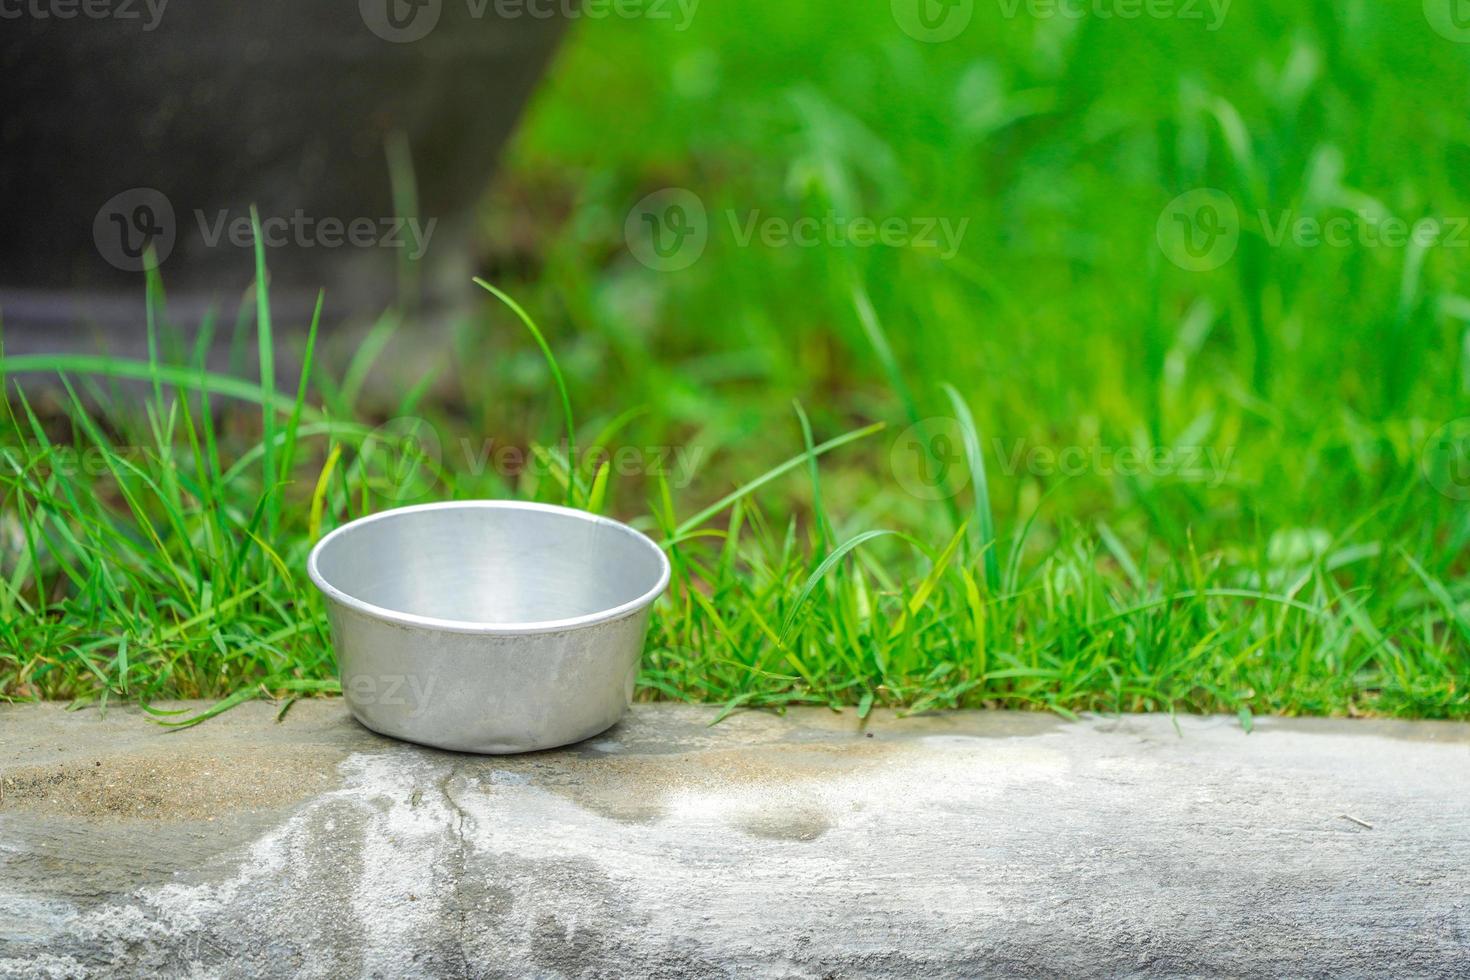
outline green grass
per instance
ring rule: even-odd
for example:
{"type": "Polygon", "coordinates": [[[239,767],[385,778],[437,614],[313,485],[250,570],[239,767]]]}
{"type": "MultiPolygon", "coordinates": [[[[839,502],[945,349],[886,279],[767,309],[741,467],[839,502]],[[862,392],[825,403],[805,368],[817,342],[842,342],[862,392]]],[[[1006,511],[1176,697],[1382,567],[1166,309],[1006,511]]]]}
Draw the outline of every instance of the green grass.
{"type": "MultiPolygon", "coordinates": [[[[0,427],[0,693],[13,698],[212,697],[318,691],[334,670],[320,604],[304,575],[304,556],[320,530],[382,506],[431,497],[513,496],[575,503],[630,519],[667,544],[675,578],[651,625],[640,694],[742,705],[821,704],[1470,716],[1470,506],[1425,479],[1425,442],[1442,424],[1470,414],[1470,248],[1273,243],[1281,215],[1345,216],[1367,207],[1411,221],[1470,216],[1470,50],[1430,31],[1418,5],[1233,5],[1218,32],[1191,21],[1008,18],[984,3],[959,39],[924,45],[897,29],[886,5],[708,5],[680,32],[666,22],[610,19],[579,24],[524,125],[486,209],[487,277],[528,315],[493,299],[458,324],[435,378],[399,377],[378,355],[401,327],[389,316],[351,364],[315,368],[295,393],[267,391],[249,359],[216,376],[160,329],[148,364],[96,358],[5,358],[6,372],[66,381],[58,396],[11,394],[0,427]],[[739,227],[755,212],[784,219],[826,215],[969,220],[953,257],[930,248],[741,244],[739,227]],[[670,185],[696,193],[709,215],[709,246],[689,268],[659,273],[630,256],[622,231],[633,202],[670,185]],[[1170,262],[1155,237],[1161,213],[1175,196],[1206,186],[1225,192],[1240,210],[1240,246],[1220,267],[1195,273],[1170,262]],[[422,467],[383,451],[383,420],[423,417],[442,450],[422,467]],[[694,473],[598,465],[599,449],[683,448],[694,473]],[[531,468],[483,465],[485,439],[539,461],[531,468]],[[1131,465],[1127,453],[1180,453],[1153,474],[1131,465]]],[[[306,349],[306,323],[275,331],[258,315],[256,350],[306,349]]]]}

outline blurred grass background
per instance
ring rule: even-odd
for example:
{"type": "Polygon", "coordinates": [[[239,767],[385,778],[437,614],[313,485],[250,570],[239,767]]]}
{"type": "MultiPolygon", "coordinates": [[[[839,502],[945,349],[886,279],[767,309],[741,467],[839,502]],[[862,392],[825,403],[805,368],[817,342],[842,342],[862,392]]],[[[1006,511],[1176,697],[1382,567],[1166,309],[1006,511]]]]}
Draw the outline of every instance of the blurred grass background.
{"type": "MultiPolygon", "coordinates": [[[[654,618],[642,694],[746,704],[977,705],[1075,709],[1470,715],[1470,509],[1435,440],[1470,411],[1470,231],[1470,48],[1436,32],[1419,4],[1322,3],[1173,7],[1199,17],[1034,16],[1035,6],[977,2],[958,37],[930,44],[903,31],[898,4],[699,4],[691,16],[582,19],[554,64],[484,205],[484,274],[535,314],[566,376],[580,428],[613,445],[697,447],[699,467],[686,487],[637,473],[608,479],[605,508],[673,541],[676,582],[654,618]],[[791,222],[804,216],[964,222],[958,249],[742,244],[736,230],[755,214],[791,222]],[[662,272],[637,261],[624,230],[637,201],[669,187],[692,192],[708,214],[708,246],[688,268],[662,272]],[[1158,229],[1180,194],[1219,190],[1238,209],[1239,247],[1216,269],[1182,268],[1158,229]],[[791,470],[692,529],[689,515],[804,449],[877,421],[886,428],[791,470]],[[919,446],[936,452],[972,436],[954,495],[915,494],[906,462],[919,446]],[[1281,219],[1353,217],[1347,245],[1271,240],[1281,219]],[[1443,221],[1441,243],[1384,245],[1369,238],[1386,218],[1443,221]],[[1117,460],[1120,450],[1221,462],[1216,470],[1141,472],[1117,460]],[[1061,473],[1048,454],[1071,450],[1085,465],[1061,473]],[[965,478],[984,462],[985,494],[965,478]]],[[[145,547],[70,544],[63,535],[8,568],[0,689],[10,696],[153,697],[315,689],[333,670],[319,609],[301,568],[314,528],[287,506],[272,544],[224,541],[232,579],[189,557],[213,516],[198,493],[139,482],[134,505],[98,488],[151,475],[113,472],[69,486],[7,475],[11,542],[29,521],[110,521],[132,540],[142,512],[177,513],[145,547]],[[105,560],[117,589],[92,584],[105,560]]],[[[316,397],[330,417],[367,428],[397,413],[429,418],[446,448],[468,437],[555,448],[561,418],[545,361],[503,309],[458,320],[432,381],[361,362],[316,397]]],[[[321,499],[325,527],[382,504],[350,462],[362,439],[329,428],[303,440],[278,493],[307,502],[333,449],[341,460],[321,499]]],[[[434,495],[562,497],[557,479],[464,472],[449,453],[434,495]]],[[[151,424],[140,415],[103,440],[186,444],[161,394],[151,424]]],[[[219,491],[247,521],[274,486],[244,467],[219,491]]],[[[18,408],[10,440],[15,472],[48,473],[18,408]]],[[[180,453],[179,465],[210,481],[209,456],[180,453]]]]}

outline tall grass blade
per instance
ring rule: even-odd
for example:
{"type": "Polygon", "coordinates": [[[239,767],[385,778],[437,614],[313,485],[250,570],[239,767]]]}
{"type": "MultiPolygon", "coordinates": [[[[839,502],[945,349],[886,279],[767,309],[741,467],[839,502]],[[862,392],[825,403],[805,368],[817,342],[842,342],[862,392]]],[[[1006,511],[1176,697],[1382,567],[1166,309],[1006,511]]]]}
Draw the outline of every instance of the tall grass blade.
{"type": "MultiPolygon", "coordinates": [[[[531,333],[547,362],[560,398],[568,445],[567,457],[573,470],[577,456],[575,446],[575,428],[570,397],[559,365],[545,338],[533,320],[515,300],[488,282],[478,277],[473,281],[508,307],[531,333]]],[[[576,506],[576,481],[570,478],[567,482],[566,502],[568,506],[576,506]]]]}

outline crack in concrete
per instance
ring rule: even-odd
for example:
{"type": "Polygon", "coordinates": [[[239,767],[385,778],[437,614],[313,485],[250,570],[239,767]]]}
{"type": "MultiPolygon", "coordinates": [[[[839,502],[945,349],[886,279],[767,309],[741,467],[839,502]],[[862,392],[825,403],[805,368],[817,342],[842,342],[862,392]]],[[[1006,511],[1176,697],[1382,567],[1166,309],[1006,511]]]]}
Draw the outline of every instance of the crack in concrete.
{"type": "Polygon", "coordinates": [[[451,784],[460,774],[460,764],[454,764],[437,785],[451,813],[450,828],[457,842],[455,865],[450,886],[455,912],[455,948],[460,960],[460,976],[471,977],[471,963],[469,955],[469,913],[465,906],[464,886],[472,845],[465,832],[465,824],[470,819],[469,815],[454,795],[451,784]]]}

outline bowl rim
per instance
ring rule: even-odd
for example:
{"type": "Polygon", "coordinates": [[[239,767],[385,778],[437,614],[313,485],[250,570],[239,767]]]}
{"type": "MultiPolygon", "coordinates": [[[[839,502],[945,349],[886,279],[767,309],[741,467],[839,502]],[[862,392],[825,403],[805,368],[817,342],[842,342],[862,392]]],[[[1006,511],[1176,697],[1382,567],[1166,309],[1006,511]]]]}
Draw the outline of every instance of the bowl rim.
{"type": "Polygon", "coordinates": [[[319,540],[308,555],[307,568],[310,579],[328,599],[372,618],[399,625],[446,632],[498,636],[560,632],[618,620],[650,606],[666,588],[671,576],[671,565],[662,548],[647,535],[625,523],[578,509],[543,503],[509,500],[482,499],[478,500],[445,501],[391,508],[358,518],[334,529],[319,540]],[[479,510],[528,510],[554,514],[608,527],[635,539],[657,556],[660,570],[656,584],[637,598],[607,609],[563,619],[510,623],[441,619],[376,605],[349,594],[328,581],[319,568],[319,559],[325,548],[337,538],[374,522],[417,512],[452,509],[479,510]]]}

